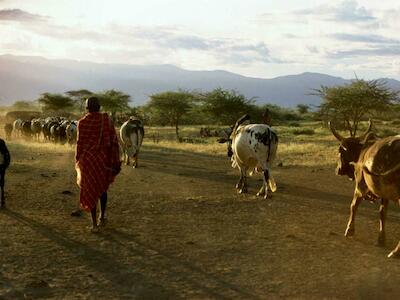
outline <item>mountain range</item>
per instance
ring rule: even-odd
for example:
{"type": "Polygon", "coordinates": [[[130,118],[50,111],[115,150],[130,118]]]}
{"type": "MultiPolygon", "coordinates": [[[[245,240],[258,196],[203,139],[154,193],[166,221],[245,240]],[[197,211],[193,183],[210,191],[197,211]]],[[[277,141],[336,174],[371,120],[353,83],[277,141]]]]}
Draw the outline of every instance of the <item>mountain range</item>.
{"type": "MultiPolygon", "coordinates": [[[[150,65],[106,64],[68,60],[53,60],[40,57],[0,55],[0,105],[8,105],[18,100],[36,100],[43,92],[62,93],[71,90],[86,89],[96,92],[111,89],[121,90],[131,96],[133,105],[144,104],[151,94],[171,90],[183,89],[188,90],[208,91],[220,87],[224,89],[236,90],[249,98],[255,98],[257,104],[270,103],[285,107],[294,107],[299,104],[317,105],[322,101],[319,97],[311,95],[312,90],[323,86],[332,86],[350,83],[350,80],[324,74],[308,72],[296,75],[283,76],[270,79],[252,78],[221,70],[209,71],[195,71],[185,70],[172,65],[150,65]]],[[[393,79],[383,78],[392,89],[400,90],[400,81],[393,79]]]]}

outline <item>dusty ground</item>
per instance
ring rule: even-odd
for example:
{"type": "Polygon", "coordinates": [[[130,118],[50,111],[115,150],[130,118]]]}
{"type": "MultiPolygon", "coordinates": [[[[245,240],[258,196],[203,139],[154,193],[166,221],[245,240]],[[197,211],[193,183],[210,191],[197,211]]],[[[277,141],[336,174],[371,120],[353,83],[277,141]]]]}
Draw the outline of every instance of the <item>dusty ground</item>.
{"type": "Polygon", "coordinates": [[[73,152],[63,147],[28,146],[10,143],[14,163],[7,173],[7,209],[0,212],[0,299],[35,298],[119,299],[124,298],[151,299],[265,299],[286,298],[309,299],[396,299],[400,293],[400,261],[385,258],[400,238],[399,208],[392,204],[389,208],[387,231],[387,245],[384,249],[375,246],[378,230],[378,205],[367,202],[362,203],[356,223],[356,237],[348,238],[343,237],[352,191],[352,183],[334,175],[334,167],[308,168],[291,166],[276,168],[272,171],[278,184],[278,190],[270,201],[254,197],[261,182],[259,177],[249,179],[250,187],[248,195],[237,195],[234,189],[238,171],[231,169],[226,157],[171,150],[154,146],[146,146],[142,153],[139,169],[124,168],[109,192],[108,225],[99,235],[90,234],[86,227],[90,222],[88,216],[71,217],[70,212],[77,207],[78,195],[73,166],[73,152]]]}

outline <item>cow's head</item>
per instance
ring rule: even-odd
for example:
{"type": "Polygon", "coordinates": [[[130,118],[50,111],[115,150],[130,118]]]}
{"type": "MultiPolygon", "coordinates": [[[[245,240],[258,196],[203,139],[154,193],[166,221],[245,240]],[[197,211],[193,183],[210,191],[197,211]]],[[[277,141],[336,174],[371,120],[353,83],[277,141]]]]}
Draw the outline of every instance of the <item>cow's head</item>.
{"type": "Polygon", "coordinates": [[[339,159],[338,164],[336,170],[336,175],[347,175],[353,181],[355,177],[354,172],[355,170],[354,165],[358,160],[362,150],[364,144],[371,131],[372,125],[371,121],[369,121],[369,125],[367,130],[359,137],[351,137],[345,138],[338,133],[329,121],[329,127],[333,134],[338,140],[340,144],[338,152],[339,152],[339,159]]]}
{"type": "Polygon", "coordinates": [[[231,158],[233,154],[232,145],[232,139],[228,138],[220,138],[216,140],[220,143],[227,143],[227,155],[230,159],[231,158]]]}

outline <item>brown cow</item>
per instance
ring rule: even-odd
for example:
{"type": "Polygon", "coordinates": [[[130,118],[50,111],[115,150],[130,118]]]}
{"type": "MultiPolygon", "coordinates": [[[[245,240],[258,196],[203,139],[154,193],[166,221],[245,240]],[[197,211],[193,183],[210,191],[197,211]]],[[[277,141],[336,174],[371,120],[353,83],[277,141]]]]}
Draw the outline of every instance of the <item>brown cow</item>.
{"type": "MultiPolygon", "coordinates": [[[[378,245],[385,245],[385,225],[388,202],[391,200],[398,202],[400,198],[400,136],[394,136],[383,138],[377,138],[371,131],[372,125],[370,121],[368,130],[361,137],[353,137],[345,138],[338,134],[329,122],[330,128],[334,136],[340,141],[339,154],[339,160],[337,170],[337,175],[347,175],[350,179],[355,180],[355,189],[353,199],[350,208],[350,216],[344,236],[352,236],[355,231],[354,220],[357,209],[362,199],[375,200],[380,199],[381,203],[379,211],[380,217],[380,226],[378,240],[378,245]]],[[[391,251],[388,257],[400,256],[400,241],[395,249],[391,251]]]]}

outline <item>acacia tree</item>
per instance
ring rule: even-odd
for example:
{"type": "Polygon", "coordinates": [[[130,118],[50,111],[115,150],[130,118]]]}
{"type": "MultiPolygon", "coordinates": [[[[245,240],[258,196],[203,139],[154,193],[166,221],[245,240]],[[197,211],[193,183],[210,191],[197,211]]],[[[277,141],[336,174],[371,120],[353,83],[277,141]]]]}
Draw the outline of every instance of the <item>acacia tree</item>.
{"type": "Polygon", "coordinates": [[[17,110],[23,111],[24,110],[26,111],[38,109],[38,107],[37,103],[31,101],[27,101],[21,100],[13,103],[12,108],[12,109],[17,110]]]}
{"type": "Polygon", "coordinates": [[[44,111],[58,111],[56,112],[63,111],[71,111],[75,105],[75,101],[70,98],[70,97],[55,93],[43,93],[39,99],[37,100],[42,107],[43,112],[44,111]]]}
{"type": "Polygon", "coordinates": [[[310,107],[308,106],[310,105],[302,104],[298,104],[296,107],[298,112],[301,114],[305,114],[308,113],[310,107]]]}
{"type": "Polygon", "coordinates": [[[184,115],[187,114],[192,107],[193,95],[192,93],[185,91],[179,91],[175,92],[171,91],[150,95],[150,100],[148,104],[148,108],[157,114],[162,114],[175,129],[177,140],[179,140],[179,125],[184,115]]]}
{"type": "Polygon", "coordinates": [[[253,110],[254,103],[254,99],[248,99],[243,95],[234,90],[229,91],[221,88],[217,88],[210,92],[204,94],[200,96],[202,104],[202,110],[206,115],[210,115],[216,123],[225,125],[229,124],[234,124],[238,117],[253,110]]]}
{"type": "Polygon", "coordinates": [[[115,123],[116,117],[116,113],[121,112],[123,112],[129,110],[130,108],[129,104],[131,100],[129,95],[117,90],[112,89],[96,94],[104,111],[111,113],[111,117],[115,123]]]}
{"type": "Polygon", "coordinates": [[[67,91],[65,94],[72,98],[79,106],[80,113],[84,111],[84,106],[85,100],[89,97],[93,95],[94,94],[90,91],[85,89],[80,89],[82,90],[75,90],[67,91]]]}
{"type": "Polygon", "coordinates": [[[341,86],[329,87],[323,86],[319,89],[315,89],[313,95],[318,95],[324,100],[320,107],[320,113],[330,119],[340,120],[344,122],[345,129],[349,131],[350,136],[356,136],[360,121],[365,117],[372,114],[375,111],[382,111],[389,110],[396,101],[398,101],[399,92],[392,90],[386,86],[386,82],[377,80],[368,81],[356,79],[350,84],[341,86]]]}

